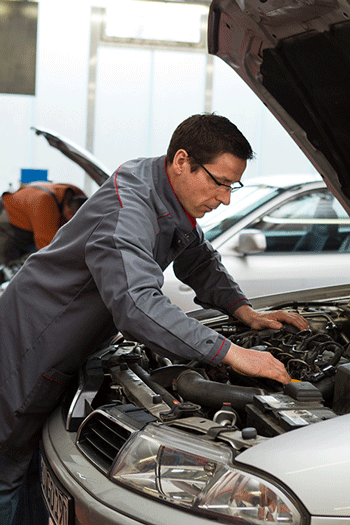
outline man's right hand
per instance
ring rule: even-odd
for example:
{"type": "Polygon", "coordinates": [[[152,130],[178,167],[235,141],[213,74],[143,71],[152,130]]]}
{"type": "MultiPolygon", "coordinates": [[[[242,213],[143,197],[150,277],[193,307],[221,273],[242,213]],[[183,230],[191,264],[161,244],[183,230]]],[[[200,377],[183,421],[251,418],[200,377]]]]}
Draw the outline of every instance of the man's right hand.
{"type": "Polygon", "coordinates": [[[276,380],[284,384],[289,383],[291,379],[284,366],[280,361],[273,357],[271,353],[263,351],[264,352],[251,349],[247,349],[231,343],[231,347],[222,361],[230,366],[234,370],[239,373],[244,375],[258,377],[264,377],[276,380]]]}

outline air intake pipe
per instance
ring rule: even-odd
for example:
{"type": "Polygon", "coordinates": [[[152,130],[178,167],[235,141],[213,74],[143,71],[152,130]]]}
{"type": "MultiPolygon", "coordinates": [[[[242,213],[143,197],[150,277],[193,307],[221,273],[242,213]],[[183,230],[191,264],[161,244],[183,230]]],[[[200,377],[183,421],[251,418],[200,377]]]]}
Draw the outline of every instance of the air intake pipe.
{"type": "Polygon", "coordinates": [[[215,409],[220,409],[224,403],[230,403],[233,409],[244,411],[246,405],[253,403],[253,396],[267,394],[263,389],[251,387],[235,386],[206,380],[201,374],[193,370],[187,369],[179,374],[179,375],[174,381],[173,385],[182,398],[197,404],[215,409]]]}

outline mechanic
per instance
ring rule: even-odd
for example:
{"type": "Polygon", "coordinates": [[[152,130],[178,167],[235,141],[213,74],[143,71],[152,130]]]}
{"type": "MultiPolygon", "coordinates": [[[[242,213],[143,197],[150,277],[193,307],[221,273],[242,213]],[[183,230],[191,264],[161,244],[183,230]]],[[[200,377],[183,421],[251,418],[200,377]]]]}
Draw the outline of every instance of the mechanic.
{"type": "Polygon", "coordinates": [[[0,264],[7,264],[42,248],[50,243],[60,227],[73,217],[79,207],[84,203],[87,198],[83,191],[71,184],[55,183],[40,181],[21,186],[15,193],[5,192],[2,196],[0,203],[0,264]]]}
{"type": "MultiPolygon", "coordinates": [[[[0,335],[0,525],[11,525],[25,474],[39,440],[43,423],[58,402],[70,379],[100,343],[119,331],[127,338],[139,341],[160,354],[173,358],[195,359],[214,364],[224,362],[241,374],[269,377],[286,384],[290,378],[283,365],[269,353],[239,347],[208,327],[187,316],[162,293],[163,271],[173,260],[176,276],[196,291],[196,303],[206,308],[213,307],[239,319],[254,329],[269,328],[280,329],[283,322],[293,323],[299,330],[307,329],[307,322],[301,316],[280,311],[261,314],[252,309],[248,299],[220,262],[220,256],[205,239],[195,220],[222,204],[229,205],[231,192],[238,187],[248,159],[253,157],[251,146],[234,124],[224,117],[213,114],[191,116],[177,127],[172,136],[166,156],[136,159],[123,164],[86,203],[67,224],[60,229],[51,244],[29,257],[21,269],[10,282],[0,299],[1,330],[0,335]]],[[[22,518],[36,524],[31,506],[25,506],[22,518]]],[[[35,486],[33,482],[27,490],[33,491],[35,486]]]]}

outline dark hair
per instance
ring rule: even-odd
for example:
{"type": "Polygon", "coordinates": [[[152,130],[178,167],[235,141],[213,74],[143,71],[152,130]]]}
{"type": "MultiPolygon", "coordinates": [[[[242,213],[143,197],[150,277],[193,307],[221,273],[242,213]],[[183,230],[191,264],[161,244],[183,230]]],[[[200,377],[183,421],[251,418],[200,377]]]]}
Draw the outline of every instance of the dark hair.
{"type": "Polygon", "coordinates": [[[191,166],[191,171],[195,171],[198,167],[197,161],[202,164],[211,163],[219,154],[229,153],[243,160],[253,159],[254,155],[253,151],[248,141],[234,124],[230,120],[225,117],[210,113],[192,115],[181,123],[175,130],[170,141],[167,153],[167,162],[172,163],[175,155],[178,150],[183,149],[187,152],[190,158],[191,166]]]}

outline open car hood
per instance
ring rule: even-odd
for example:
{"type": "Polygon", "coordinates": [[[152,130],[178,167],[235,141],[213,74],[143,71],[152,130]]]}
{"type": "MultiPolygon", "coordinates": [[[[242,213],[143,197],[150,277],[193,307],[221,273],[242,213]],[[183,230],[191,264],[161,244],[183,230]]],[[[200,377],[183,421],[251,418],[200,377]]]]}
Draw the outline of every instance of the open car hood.
{"type": "Polygon", "coordinates": [[[33,129],[37,135],[43,135],[51,146],[61,151],[66,156],[85,170],[85,171],[100,187],[109,177],[108,173],[110,171],[95,157],[85,149],[81,148],[70,141],[51,132],[33,127],[33,129]]]}
{"type": "Polygon", "coordinates": [[[329,187],[349,213],[350,211],[350,102],[349,91],[350,69],[350,2],[341,0],[213,0],[210,10],[208,38],[209,53],[220,57],[232,67],[259,97],[289,133],[322,176],[329,187]]]}

